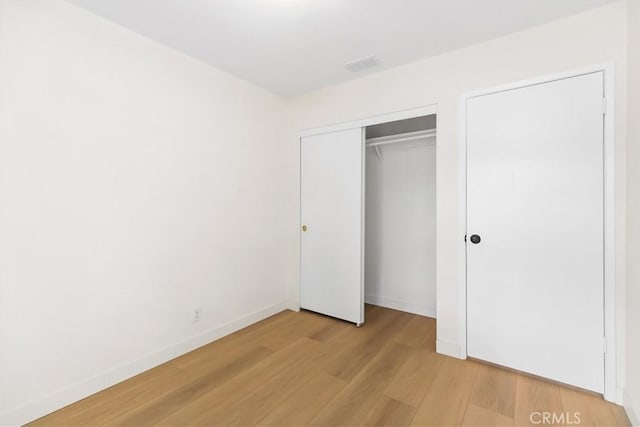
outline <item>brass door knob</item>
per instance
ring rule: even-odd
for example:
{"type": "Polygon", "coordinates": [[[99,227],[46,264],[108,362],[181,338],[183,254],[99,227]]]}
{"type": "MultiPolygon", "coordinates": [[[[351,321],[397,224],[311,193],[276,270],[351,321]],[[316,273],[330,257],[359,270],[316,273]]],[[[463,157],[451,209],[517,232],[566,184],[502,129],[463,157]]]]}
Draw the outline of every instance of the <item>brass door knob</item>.
{"type": "Polygon", "coordinates": [[[306,232],[308,228],[307,227],[306,225],[302,225],[302,231],[305,232],[306,232]]]}

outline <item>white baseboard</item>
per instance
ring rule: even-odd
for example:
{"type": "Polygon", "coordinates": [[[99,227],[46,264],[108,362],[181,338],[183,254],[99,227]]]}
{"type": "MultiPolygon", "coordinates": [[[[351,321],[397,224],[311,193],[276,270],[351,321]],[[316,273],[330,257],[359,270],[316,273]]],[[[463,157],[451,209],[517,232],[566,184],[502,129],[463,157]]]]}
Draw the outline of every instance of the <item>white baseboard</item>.
{"type": "Polygon", "coordinates": [[[624,408],[630,421],[631,421],[632,426],[640,426],[640,408],[633,405],[637,402],[634,397],[631,396],[628,390],[626,389],[624,399],[624,408]]]}
{"type": "Polygon", "coordinates": [[[290,301],[286,304],[287,308],[288,309],[292,311],[299,312],[301,308],[300,305],[300,301],[298,300],[294,301],[290,301]]]}
{"type": "Polygon", "coordinates": [[[466,355],[462,354],[461,346],[457,343],[453,342],[445,341],[437,339],[436,342],[436,352],[441,354],[460,359],[466,359],[466,355]]]}
{"type": "Polygon", "coordinates": [[[614,403],[621,406],[624,406],[624,401],[625,389],[622,387],[617,387],[616,390],[614,403]]]}
{"type": "Polygon", "coordinates": [[[369,304],[376,305],[384,307],[407,312],[428,317],[435,318],[436,316],[436,311],[434,307],[428,307],[421,305],[400,301],[388,298],[370,295],[366,295],[365,298],[365,302],[369,304]]]}
{"type": "Polygon", "coordinates": [[[282,302],[238,318],[180,342],[109,370],[96,375],[88,379],[61,389],[45,398],[30,402],[6,412],[0,414],[0,426],[19,426],[27,423],[109,387],[216,340],[243,328],[287,309],[287,303],[282,302]]]}

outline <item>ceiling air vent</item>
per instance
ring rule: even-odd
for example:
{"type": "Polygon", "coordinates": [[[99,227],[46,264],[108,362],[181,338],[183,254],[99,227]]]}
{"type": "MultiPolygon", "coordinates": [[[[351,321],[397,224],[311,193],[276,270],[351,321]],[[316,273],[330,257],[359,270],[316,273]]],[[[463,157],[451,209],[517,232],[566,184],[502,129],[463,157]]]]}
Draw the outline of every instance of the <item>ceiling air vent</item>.
{"type": "Polygon", "coordinates": [[[351,72],[360,72],[380,65],[383,63],[379,59],[374,56],[370,56],[345,64],[345,69],[351,72]]]}

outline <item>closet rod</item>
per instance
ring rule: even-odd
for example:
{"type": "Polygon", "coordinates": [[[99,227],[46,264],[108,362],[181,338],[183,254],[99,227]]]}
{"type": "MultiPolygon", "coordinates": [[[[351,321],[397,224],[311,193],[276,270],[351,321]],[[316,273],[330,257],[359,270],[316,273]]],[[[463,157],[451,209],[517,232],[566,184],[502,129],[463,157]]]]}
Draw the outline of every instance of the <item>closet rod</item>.
{"type": "Polygon", "coordinates": [[[416,140],[418,139],[436,137],[436,132],[435,128],[430,130],[413,132],[399,135],[389,136],[367,139],[366,145],[372,147],[389,144],[405,142],[416,140]]]}

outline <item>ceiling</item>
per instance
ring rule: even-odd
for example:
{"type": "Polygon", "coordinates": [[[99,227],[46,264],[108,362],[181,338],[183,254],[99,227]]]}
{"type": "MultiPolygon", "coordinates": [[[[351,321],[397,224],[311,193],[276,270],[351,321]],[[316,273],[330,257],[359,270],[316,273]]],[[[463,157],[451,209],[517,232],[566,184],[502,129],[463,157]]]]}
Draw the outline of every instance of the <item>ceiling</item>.
{"type": "Polygon", "coordinates": [[[609,3],[617,0],[188,0],[68,0],[73,3],[146,36],[279,94],[292,95],[334,84],[490,39],[609,3]],[[347,71],[344,64],[373,55],[383,64],[358,72],[347,71]]]}

